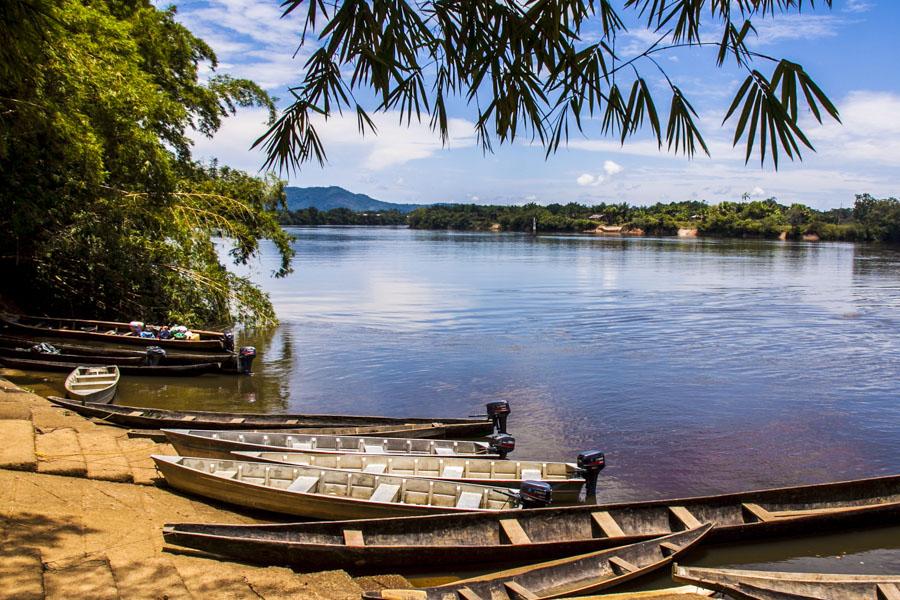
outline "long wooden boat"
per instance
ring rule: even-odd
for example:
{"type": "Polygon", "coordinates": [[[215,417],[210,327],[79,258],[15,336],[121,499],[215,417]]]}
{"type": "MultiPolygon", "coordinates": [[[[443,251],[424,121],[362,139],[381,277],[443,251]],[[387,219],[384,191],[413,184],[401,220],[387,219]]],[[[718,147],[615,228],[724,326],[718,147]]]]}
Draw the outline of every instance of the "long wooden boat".
{"type": "Polygon", "coordinates": [[[584,474],[575,463],[477,459],[462,458],[451,456],[394,456],[363,454],[358,452],[348,453],[319,454],[308,452],[283,452],[237,451],[231,454],[241,460],[291,465],[306,465],[324,469],[335,469],[349,471],[461,482],[470,484],[519,489],[523,481],[544,481],[551,485],[553,503],[576,503],[585,484],[584,474]]]}
{"type": "Polygon", "coordinates": [[[175,348],[198,351],[223,351],[226,347],[225,336],[223,332],[192,330],[200,339],[185,340],[173,339],[141,338],[132,334],[128,323],[119,322],[16,315],[2,315],[0,319],[0,324],[9,332],[25,332],[36,335],[88,340],[96,342],[147,346],[155,345],[167,348],[175,348]]]}
{"type": "Polygon", "coordinates": [[[499,454],[493,451],[492,443],[460,440],[444,440],[413,438],[310,435],[293,432],[171,429],[161,429],[168,441],[181,456],[229,459],[233,458],[232,451],[302,451],[319,454],[354,453],[374,455],[445,456],[498,458],[499,454]]]}
{"type": "Polygon", "coordinates": [[[501,571],[434,587],[409,590],[383,590],[364,593],[362,598],[392,600],[456,600],[460,598],[467,600],[537,600],[577,596],[609,588],[638,577],[669,564],[695,546],[711,528],[711,523],[690,530],[624,546],[501,571]]]}
{"type": "Polygon", "coordinates": [[[321,469],[313,467],[280,465],[230,460],[154,455],[153,460],[169,485],[182,491],[240,506],[308,518],[327,519],[354,519],[476,511],[506,512],[518,507],[518,495],[511,490],[443,481],[321,469]]]}
{"type": "Polygon", "coordinates": [[[108,404],[115,396],[120,376],[119,369],[115,366],[79,366],[68,375],[64,383],[67,394],[70,398],[83,402],[91,402],[101,404],[108,404]]]}
{"type": "Polygon", "coordinates": [[[886,477],[710,496],[652,501],[539,509],[517,513],[515,521],[489,514],[460,515],[348,522],[255,525],[178,524],[166,526],[165,535],[168,542],[251,562],[300,566],[312,563],[324,569],[350,564],[392,569],[413,562],[424,564],[476,564],[549,558],[576,554],[629,543],[697,526],[703,520],[716,524],[707,538],[720,541],[795,534],[799,535],[872,523],[887,524],[900,522],[900,474],[886,477]],[[344,542],[344,530],[358,531],[364,544],[350,546],[344,542]]]}
{"type": "MultiPolygon", "coordinates": [[[[186,365],[141,365],[128,364],[118,365],[122,374],[145,376],[193,376],[221,371],[221,363],[201,363],[186,365]]],[[[81,357],[75,357],[69,361],[11,357],[7,356],[0,356],[0,365],[9,368],[24,370],[49,371],[70,371],[82,364],[81,357]]],[[[57,355],[47,355],[55,359],[57,355]]]]}
{"type": "Polygon", "coordinates": [[[114,365],[118,366],[135,365],[146,365],[146,358],[138,357],[132,357],[93,355],[83,355],[64,353],[53,354],[36,352],[26,349],[0,347],[0,359],[7,357],[15,359],[46,361],[61,363],[77,363],[87,365],[114,365]]]}
{"type": "Polygon", "coordinates": [[[250,430],[318,428],[328,427],[341,428],[381,426],[399,429],[415,424],[418,434],[405,437],[477,437],[489,434],[492,430],[491,421],[470,419],[448,419],[400,418],[372,416],[314,414],[272,414],[196,411],[179,411],[119,405],[108,405],[76,404],[51,395],[48,400],[84,416],[101,418],[111,423],[129,428],[150,429],[179,428],[189,426],[194,430],[206,429],[225,430],[250,430]]]}
{"type": "MultiPolygon", "coordinates": [[[[50,343],[64,355],[71,355],[97,357],[103,357],[107,359],[134,359],[136,364],[144,364],[147,358],[147,350],[130,347],[118,347],[108,344],[80,344],[67,340],[53,339],[50,343]]],[[[232,352],[183,352],[171,349],[166,351],[166,356],[161,360],[161,364],[172,365],[177,365],[216,362],[232,364],[236,362],[237,355],[232,352]]],[[[0,354],[2,349],[9,350],[29,351],[35,345],[48,340],[42,336],[26,337],[0,335],[0,354]]]]}
{"type": "Polygon", "coordinates": [[[690,568],[674,565],[673,577],[676,581],[692,583],[717,590],[737,599],[764,600],[894,600],[900,598],[900,575],[866,575],[776,572],[728,569],[690,568]]]}

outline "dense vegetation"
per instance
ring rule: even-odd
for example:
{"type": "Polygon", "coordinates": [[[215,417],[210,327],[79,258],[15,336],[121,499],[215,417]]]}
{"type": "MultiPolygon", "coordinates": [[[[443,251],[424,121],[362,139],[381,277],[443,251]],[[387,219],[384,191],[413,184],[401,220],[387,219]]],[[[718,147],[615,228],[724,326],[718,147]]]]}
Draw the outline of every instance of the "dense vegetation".
{"type": "Polygon", "coordinates": [[[369,211],[359,212],[346,208],[336,208],[326,211],[321,211],[314,207],[309,208],[282,212],[279,218],[281,224],[291,226],[344,225],[378,226],[393,225],[407,225],[406,215],[396,210],[373,212],[369,211]]]}
{"type": "Polygon", "coordinates": [[[283,258],[276,276],[290,272],[290,239],[278,225],[276,210],[283,206],[283,187],[277,179],[252,177],[229,168],[192,161],[190,131],[212,136],[224,118],[242,106],[265,106],[275,118],[272,100],[253,82],[216,75],[201,83],[197,68],[217,66],[210,47],[174,20],[174,9],[159,10],[148,0],[4,0],[0,9],[0,203],[0,295],[33,312],[185,322],[194,325],[230,322],[235,319],[265,323],[276,320],[269,299],[246,279],[230,273],[220,260],[221,244],[235,262],[246,262],[258,249],[261,238],[273,238],[283,258]]]}
{"type": "Polygon", "coordinates": [[[793,238],[814,234],[825,240],[900,242],[900,201],[894,198],[876,199],[868,195],[858,195],[853,208],[818,211],[802,204],[782,205],[774,199],[745,202],[724,202],[714,205],[693,201],[645,206],[630,206],[626,204],[604,204],[589,206],[574,203],[543,206],[532,204],[521,206],[440,205],[417,209],[408,216],[409,227],[419,229],[488,230],[493,228],[508,231],[531,231],[534,222],[538,231],[573,232],[592,230],[602,225],[621,226],[625,232],[639,230],[650,235],[675,235],[680,228],[697,229],[702,236],[777,238],[783,234],[793,238]]]}

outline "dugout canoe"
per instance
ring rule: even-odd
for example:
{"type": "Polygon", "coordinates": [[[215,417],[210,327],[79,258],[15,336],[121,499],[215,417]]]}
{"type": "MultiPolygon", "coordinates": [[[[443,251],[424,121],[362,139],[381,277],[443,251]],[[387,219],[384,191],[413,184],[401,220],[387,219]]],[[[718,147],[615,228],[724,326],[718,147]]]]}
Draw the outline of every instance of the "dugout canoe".
{"type": "Polygon", "coordinates": [[[169,442],[181,456],[229,459],[234,451],[301,451],[318,454],[353,453],[374,455],[443,456],[500,458],[493,441],[485,442],[458,440],[448,440],[382,436],[374,437],[318,435],[293,432],[172,429],[161,429],[169,442]]]}
{"type": "MultiPolygon", "coordinates": [[[[75,343],[70,340],[56,339],[48,340],[45,336],[24,337],[0,335],[0,349],[28,351],[35,345],[44,342],[50,343],[63,354],[68,355],[103,357],[107,359],[136,359],[135,364],[144,364],[147,358],[147,350],[143,349],[120,347],[108,344],[81,344],[75,343]]],[[[161,360],[162,364],[176,365],[217,362],[234,366],[237,358],[236,353],[223,351],[218,353],[206,352],[181,352],[174,350],[167,350],[165,358],[161,360]]]]}
{"type": "Polygon", "coordinates": [[[488,514],[458,515],[349,522],[261,525],[167,524],[166,541],[228,557],[265,564],[302,566],[311,563],[322,569],[353,565],[387,569],[412,564],[479,564],[508,561],[537,560],[580,553],[633,542],[693,527],[706,520],[715,524],[707,539],[718,541],[741,540],[782,535],[801,535],[873,523],[886,526],[900,522],[900,475],[712,496],[626,503],[538,509],[517,513],[514,520],[488,514]],[[353,530],[363,543],[351,546],[345,543],[344,531],[353,530]]]}
{"type": "Polygon", "coordinates": [[[864,575],[778,572],[728,569],[700,568],[690,568],[673,565],[673,579],[717,590],[737,599],[764,600],[893,600],[900,598],[900,575],[864,575]]]}
{"type": "Polygon", "coordinates": [[[518,507],[518,496],[514,491],[496,487],[479,486],[445,481],[397,477],[295,466],[190,457],[152,455],[157,467],[168,484],[181,491],[248,508],[314,519],[358,519],[475,511],[506,512],[518,507]]]}
{"type": "Polygon", "coordinates": [[[44,362],[48,361],[58,363],[73,363],[85,365],[111,365],[122,366],[146,364],[146,359],[139,357],[131,357],[96,355],[84,355],[65,353],[50,353],[36,352],[29,349],[0,347],[0,361],[4,358],[31,360],[35,360],[44,362]]]}
{"type": "MultiPolygon", "coordinates": [[[[327,428],[382,427],[383,431],[415,429],[417,433],[404,437],[478,437],[488,434],[492,431],[491,421],[470,419],[448,419],[402,418],[371,416],[315,414],[274,414],[219,412],[186,410],[180,411],[120,405],[99,405],[72,403],[62,398],[50,396],[48,400],[84,416],[100,418],[108,422],[125,427],[140,429],[158,429],[190,427],[194,430],[206,429],[223,430],[249,430],[327,428]]],[[[237,448],[248,450],[252,448],[237,448]]]]}
{"type": "Polygon", "coordinates": [[[111,402],[115,395],[120,377],[119,369],[115,366],[79,366],[68,375],[64,383],[68,397],[74,400],[82,402],[90,402],[100,404],[106,404],[111,402]]]}
{"type": "MultiPolygon", "coordinates": [[[[121,373],[128,375],[151,376],[194,376],[221,371],[221,363],[201,363],[188,365],[136,365],[132,364],[118,365],[121,373]]],[[[24,358],[5,356],[0,356],[0,366],[13,369],[43,371],[70,371],[81,364],[80,356],[68,361],[24,358]]],[[[55,358],[57,355],[45,355],[55,358]]]]}
{"type": "Polygon", "coordinates": [[[15,315],[0,315],[0,323],[7,332],[23,332],[35,335],[85,340],[96,342],[147,346],[154,345],[166,348],[199,351],[221,351],[226,349],[226,336],[224,332],[219,332],[200,330],[191,330],[201,338],[192,340],[145,338],[132,335],[129,324],[121,322],[15,315]]]}
{"type": "MultiPolygon", "coordinates": [[[[519,489],[524,480],[543,481],[551,485],[553,504],[577,502],[586,482],[585,472],[574,463],[477,459],[461,458],[450,456],[393,456],[350,453],[319,454],[304,452],[236,451],[231,454],[241,460],[290,465],[306,465],[320,468],[429,479],[435,479],[480,485],[519,489]]],[[[592,479],[596,485],[596,475],[592,479]]]]}
{"type": "Polygon", "coordinates": [[[707,523],[697,528],[624,546],[501,571],[434,587],[403,590],[382,590],[363,593],[363,598],[391,600],[492,600],[548,599],[577,596],[613,587],[667,565],[693,548],[713,526],[707,523]]]}

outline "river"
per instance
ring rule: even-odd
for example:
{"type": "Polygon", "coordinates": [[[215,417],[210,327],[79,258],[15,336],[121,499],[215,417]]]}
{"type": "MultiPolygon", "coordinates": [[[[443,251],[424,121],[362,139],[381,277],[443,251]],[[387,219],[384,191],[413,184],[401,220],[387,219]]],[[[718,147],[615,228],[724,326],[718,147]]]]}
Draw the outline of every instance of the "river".
{"type": "MultiPolygon", "coordinates": [[[[268,278],[278,261],[270,245],[248,271],[270,294],[283,324],[272,332],[243,333],[238,343],[255,345],[260,353],[252,378],[206,376],[195,380],[123,380],[118,401],[123,404],[257,411],[456,416],[481,412],[486,401],[505,398],[512,406],[510,430],[518,440],[514,457],[571,461],[581,449],[605,450],[609,467],[600,475],[600,502],[712,493],[898,473],[900,462],[900,250],[870,245],[727,240],[429,232],[395,228],[296,228],[295,274],[283,280],[268,278]]],[[[704,552],[703,564],[755,564],[857,571],[900,570],[900,528],[704,552]]]]}

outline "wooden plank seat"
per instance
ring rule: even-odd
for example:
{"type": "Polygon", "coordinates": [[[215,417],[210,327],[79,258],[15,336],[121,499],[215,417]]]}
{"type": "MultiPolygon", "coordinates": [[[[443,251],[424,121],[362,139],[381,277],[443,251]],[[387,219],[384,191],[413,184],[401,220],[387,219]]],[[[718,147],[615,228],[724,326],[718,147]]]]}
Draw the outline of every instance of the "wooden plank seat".
{"type": "Polygon", "coordinates": [[[228,479],[233,479],[237,474],[237,470],[217,470],[212,473],[217,476],[228,479]]]}
{"type": "Polygon", "coordinates": [[[361,547],[365,545],[362,531],[358,530],[343,530],[343,534],[344,540],[346,546],[361,547]]]}
{"type": "Polygon", "coordinates": [[[457,594],[461,600],[484,600],[484,599],[468,587],[464,587],[457,591],[457,594]]]}
{"type": "Polygon", "coordinates": [[[614,556],[609,558],[609,562],[614,568],[626,573],[634,572],[640,570],[637,566],[620,557],[614,556]]]}
{"type": "Polygon", "coordinates": [[[464,471],[464,467],[460,466],[449,466],[444,466],[444,467],[441,473],[441,478],[455,479],[462,478],[464,471]]]}
{"type": "Polygon", "coordinates": [[[393,502],[395,499],[400,489],[400,485],[381,483],[374,491],[372,495],[369,499],[374,502],[393,502]]]}
{"type": "Polygon", "coordinates": [[[599,511],[591,514],[592,518],[597,525],[604,533],[608,538],[620,537],[624,537],[625,533],[608,511],[599,511]]]}
{"type": "Polygon", "coordinates": [[[456,504],[456,508],[469,509],[475,509],[480,508],[482,495],[476,492],[461,492],[456,504]]]}
{"type": "Polygon", "coordinates": [[[435,452],[435,454],[440,455],[452,455],[454,451],[450,448],[442,447],[438,446],[434,448],[435,452]]]}
{"type": "Polygon", "coordinates": [[[499,522],[504,533],[513,545],[531,544],[531,540],[517,519],[501,519],[499,522]]]}
{"type": "Polygon", "coordinates": [[[518,597],[524,600],[538,600],[539,597],[535,594],[514,581],[504,581],[504,586],[508,591],[513,593],[514,597],[518,597]]]}
{"type": "Polygon", "coordinates": [[[364,447],[364,453],[374,453],[378,454],[383,452],[383,446],[381,445],[366,444],[364,447]]]}
{"type": "Polygon", "coordinates": [[[362,471],[363,473],[372,474],[383,474],[388,466],[383,463],[372,463],[365,466],[362,471]]]}
{"type": "Polygon", "coordinates": [[[876,585],[876,593],[879,600],[900,600],[900,586],[893,583],[880,583],[876,585]]]}
{"type": "Polygon", "coordinates": [[[247,419],[243,418],[237,417],[236,418],[232,418],[229,422],[233,424],[238,424],[242,423],[247,419]]]}
{"type": "Polygon", "coordinates": [[[192,415],[186,415],[182,417],[181,416],[180,420],[185,421],[194,421],[196,418],[196,416],[192,415]]]}
{"type": "Polygon", "coordinates": [[[658,546],[671,554],[675,554],[683,548],[675,544],[668,542],[661,542],[658,546]]]}
{"type": "Polygon", "coordinates": [[[144,411],[138,410],[133,410],[128,413],[129,416],[142,416],[144,413],[144,411]]]}
{"type": "Polygon", "coordinates": [[[319,477],[309,476],[298,476],[286,489],[294,492],[307,493],[311,492],[319,482],[319,477]]]}
{"type": "Polygon", "coordinates": [[[688,529],[693,529],[701,526],[700,522],[685,506],[668,506],[670,512],[688,529]]]}
{"type": "Polygon", "coordinates": [[[771,512],[754,503],[742,503],[742,508],[758,519],[763,522],[772,520],[776,517],[771,512]]]}

